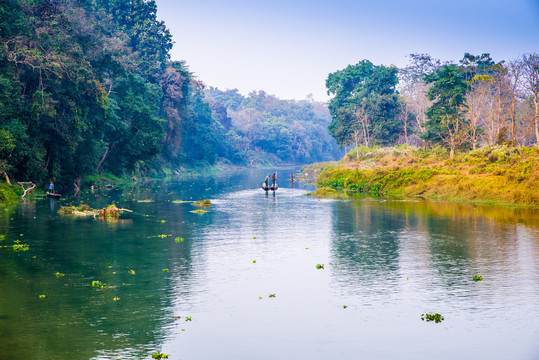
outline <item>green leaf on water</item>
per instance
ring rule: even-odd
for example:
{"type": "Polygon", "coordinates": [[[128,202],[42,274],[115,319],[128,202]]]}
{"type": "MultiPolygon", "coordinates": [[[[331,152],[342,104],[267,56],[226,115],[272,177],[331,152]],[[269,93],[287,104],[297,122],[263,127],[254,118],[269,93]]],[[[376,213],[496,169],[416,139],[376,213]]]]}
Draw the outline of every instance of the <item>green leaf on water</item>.
{"type": "Polygon", "coordinates": [[[324,264],[317,264],[316,267],[318,269],[324,269],[324,264]]]}
{"type": "Polygon", "coordinates": [[[58,278],[65,276],[65,274],[58,272],[56,272],[55,276],[58,278]]]}

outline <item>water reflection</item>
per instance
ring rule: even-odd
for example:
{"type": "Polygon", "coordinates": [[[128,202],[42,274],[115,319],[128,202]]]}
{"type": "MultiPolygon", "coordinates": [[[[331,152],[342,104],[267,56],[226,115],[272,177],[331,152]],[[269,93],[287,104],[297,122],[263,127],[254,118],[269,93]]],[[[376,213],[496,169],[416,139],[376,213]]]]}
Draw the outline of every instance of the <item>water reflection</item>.
{"type": "MultiPolygon", "coordinates": [[[[505,287],[509,281],[515,288],[509,296],[515,304],[524,304],[529,301],[530,289],[534,296],[539,296],[539,283],[536,277],[534,286],[530,287],[530,277],[523,276],[523,268],[537,275],[539,254],[539,219],[537,210],[515,210],[438,202],[376,201],[358,201],[340,202],[334,207],[333,226],[336,236],[332,243],[332,254],[341,272],[334,274],[338,287],[353,293],[376,289],[391,292],[393,287],[413,279],[415,295],[430,290],[438,302],[452,296],[465,298],[475,296],[475,289],[469,293],[474,275],[480,274],[492,284],[505,287]]],[[[484,296],[498,297],[498,290],[481,288],[484,296]]],[[[505,305],[504,301],[493,305],[501,310],[505,305]]],[[[469,302],[468,307],[476,306],[469,302]]]]}
{"type": "Polygon", "coordinates": [[[444,349],[436,354],[436,359],[475,358],[533,360],[539,353],[539,327],[533,319],[539,319],[539,213],[532,210],[512,210],[435,202],[319,200],[304,196],[306,184],[285,182],[275,195],[267,195],[258,187],[268,170],[246,170],[205,176],[132,184],[124,188],[81,193],[81,200],[97,209],[113,203],[134,211],[116,222],[58,216],[58,207],[76,200],[26,202],[0,218],[0,234],[7,234],[0,251],[0,358],[11,358],[14,352],[23,358],[42,359],[89,359],[142,359],[158,349],[178,359],[275,359],[316,359],[329,358],[356,359],[359,355],[373,359],[413,359],[434,357],[428,348],[444,349]],[[441,326],[423,323],[418,316],[424,312],[441,312],[447,319],[441,326]],[[207,198],[214,203],[204,215],[190,213],[194,208],[189,201],[207,198]],[[9,247],[16,240],[29,244],[29,252],[14,253],[9,247]],[[90,286],[94,279],[107,285],[101,289],[90,286]],[[483,282],[474,283],[473,275],[483,275],[483,282]]]}

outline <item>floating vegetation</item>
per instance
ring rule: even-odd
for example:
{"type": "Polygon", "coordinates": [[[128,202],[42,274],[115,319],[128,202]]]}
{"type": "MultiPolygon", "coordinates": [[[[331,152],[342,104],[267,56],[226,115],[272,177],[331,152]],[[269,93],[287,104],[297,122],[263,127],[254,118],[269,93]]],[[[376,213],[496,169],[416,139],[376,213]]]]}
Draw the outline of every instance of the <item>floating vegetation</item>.
{"type": "Polygon", "coordinates": [[[348,306],[347,305],[343,305],[343,307],[345,310],[348,306]]]}
{"type": "Polygon", "coordinates": [[[161,271],[165,272],[169,272],[169,269],[165,268],[161,271]]]}
{"type": "Polygon", "coordinates": [[[152,203],[155,201],[151,199],[146,199],[144,200],[137,200],[137,202],[142,203],[152,203]]]}
{"type": "Polygon", "coordinates": [[[166,238],[170,236],[171,235],[164,234],[162,234],[160,235],[157,236],[161,238],[166,238]]]}
{"type": "Polygon", "coordinates": [[[55,275],[57,278],[64,277],[65,275],[64,273],[56,272],[55,275]]]}
{"type": "Polygon", "coordinates": [[[24,251],[28,251],[29,249],[29,245],[27,244],[21,244],[19,240],[17,240],[16,239],[15,244],[12,245],[13,251],[18,252],[24,251]]]}
{"type": "Polygon", "coordinates": [[[251,262],[255,263],[258,261],[254,260],[251,262]]]}
{"type": "Polygon", "coordinates": [[[254,236],[253,239],[256,239],[256,236],[254,236]]]}
{"type": "Polygon", "coordinates": [[[94,280],[91,285],[93,286],[91,287],[102,288],[105,286],[99,281],[96,281],[94,280]]]}
{"type": "Polygon", "coordinates": [[[188,201],[180,200],[174,200],[171,202],[176,203],[184,203],[188,201]]]}
{"type": "Polygon", "coordinates": [[[93,209],[88,205],[84,204],[79,205],[78,207],[74,206],[62,206],[58,212],[59,214],[64,215],[71,215],[86,216],[90,215],[93,216],[97,215],[97,210],[93,209]]]}
{"type": "Polygon", "coordinates": [[[186,323],[188,321],[192,321],[192,317],[190,316],[186,316],[186,321],[185,319],[186,323]]]}
{"type": "Polygon", "coordinates": [[[203,214],[207,212],[207,211],[200,209],[195,210],[189,211],[192,213],[203,214]]]}
{"type": "Polygon", "coordinates": [[[115,297],[114,296],[113,301],[115,301],[115,302],[120,300],[120,298],[119,297],[115,297]]]}
{"type": "Polygon", "coordinates": [[[275,298],[277,296],[274,294],[269,294],[270,299],[271,298],[275,298]]]}
{"type": "Polygon", "coordinates": [[[0,241],[1,241],[5,240],[6,236],[7,235],[0,235],[0,241]]]}
{"type": "Polygon", "coordinates": [[[205,199],[200,201],[195,201],[193,204],[194,206],[203,207],[207,209],[208,208],[212,205],[211,201],[209,199],[205,199]]]}
{"type": "Polygon", "coordinates": [[[83,204],[77,207],[73,206],[62,206],[58,212],[62,215],[88,216],[98,216],[104,219],[117,219],[122,211],[132,212],[132,210],[122,208],[118,208],[113,204],[105,208],[101,209],[92,209],[89,205],[83,204]]]}
{"type": "Polygon", "coordinates": [[[318,269],[324,269],[324,264],[317,264],[316,267],[318,269]]]}
{"type": "Polygon", "coordinates": [[[46,298],[46,295],[42,294],[40,296],[39,294],[39,299],[43,299],[46,298]]]}
{"type": "Polygon", "coordinates": [[[184,238],[178,237],[176,237],[175,240],[176,243],[184,242],[184,238]]]}
{"type": "Polygon", "coordinates": [[[473,281],[478,282],[478,281],[482,281],[483,280],[482,276],[478,275],[477,275],[473,277],[473,281]]]}
{"type": "Polygon", "coordinates": [[[165,220],[161,220],[161,223],[165,223],[167,221],[165,220]]]}
{"type": "Polygon", "coordinates": [[[136,274],[134,270],[130,269],[132,270],[129,270],[129,272],[131,275],[135,275],[136,274]]]}
{"type": "Polygon", "coordinates": [[[428,314],[423,314],[421,315],[421,319],[428,322],[433,321],[436,323],[439,323],[443,321],[444,319],[444,317],[440,314],[438,313],[432,314],[426,313],[428,314]]]}
{"type": "Polygon", "coordinates": [[[152,358],[155,359],[167,359],[168,357],[168,355],[160,352],[156,352],[158,353],[152,353],[152,358]]]}

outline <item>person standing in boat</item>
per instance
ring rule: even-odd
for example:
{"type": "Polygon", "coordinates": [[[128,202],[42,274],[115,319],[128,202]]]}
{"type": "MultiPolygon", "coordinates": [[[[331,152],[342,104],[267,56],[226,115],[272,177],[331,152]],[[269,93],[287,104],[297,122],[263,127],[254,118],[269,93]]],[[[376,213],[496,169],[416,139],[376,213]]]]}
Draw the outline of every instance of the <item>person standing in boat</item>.
{"type": "Polygon", "coordinates": [[[275,172],[272,176],[272,182],[274,188],[276,184],[276,175],[275,172]]]}
{"type": "Polygon", "coordinates": [[[54,184],[52,180],[51,181],[49,187],[49,191],[50,193],[54,193],[54,184]]]}
{"type": "Polygon", "coordinates": [[[269,179],[270,175],[268,174],[265,179],[265,186],[266,188],[269,187],[269,179]]]}

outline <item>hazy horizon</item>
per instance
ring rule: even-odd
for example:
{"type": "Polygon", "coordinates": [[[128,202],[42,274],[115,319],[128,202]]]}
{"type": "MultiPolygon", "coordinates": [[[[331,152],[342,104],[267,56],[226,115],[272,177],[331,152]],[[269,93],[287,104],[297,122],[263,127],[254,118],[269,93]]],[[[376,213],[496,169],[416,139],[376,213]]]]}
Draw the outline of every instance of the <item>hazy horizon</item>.
{"type": "Polygon", "coordinates": [[[305,99],[309,93],[318,101],[328,100],[325,83],[328,74],[365,59],[376,64],[406,66],[410,53],[427,53],[444,61],[459,61],[466,51],[473,54],[490,53],[495,61],[512,59],[527,53],[536,52],[539,36],[539,0],[516,0],[511,3],[485,0],[471,1],[434,2],[426,0],[408,1],[389,0],[377,2],[338,0],[331,2],[295,0],[267,3],[236,0],[225,2],[206,0],[191,2],[167,0],[156,0],[159,19],[164,20],[171,32],[175,43],[171,55],[172,60],[185,60],[191,71],[204,83],[224,90],[237,88],[243,95],[260,90],[284,99],[305,99]]]}

